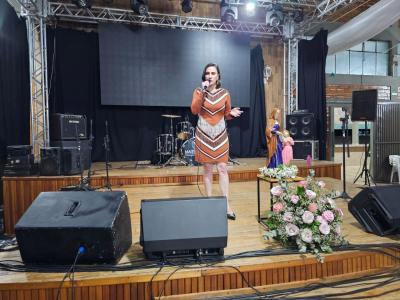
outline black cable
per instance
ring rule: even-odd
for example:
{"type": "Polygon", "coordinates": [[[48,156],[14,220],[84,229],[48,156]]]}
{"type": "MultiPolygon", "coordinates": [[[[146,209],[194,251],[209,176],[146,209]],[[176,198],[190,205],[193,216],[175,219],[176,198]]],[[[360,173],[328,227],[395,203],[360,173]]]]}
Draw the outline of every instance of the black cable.
{"type": "Polygon", "coordinates": [[[197,184],[198,189],[202,197],[205,197],[200,188],[199,183],[199,173],[200,165],[198,165],[197,168],[197,174],[196,178],[197,184]]]}
{"type": "MultiPolygon", "coordinates": [[[[74,261],[73,263],[66,272],[58,288],[56,299],[57,300],[59,299],[60,294],[62,286],[65,280],[69,275],[72,272],[74,272],[74,268],[80,255],[84,253],[85,250],[83,246],[79,247],[74,259],[74,261]]],[[[74,295],[74,286],[72,281],[72,292],[74,295]]]]}
{"type": "Polygon", "coordinates": [[[155,299],[153,293],[153,282],[154,278],[158,275],[163,268],[164,267],[164,263],[162,262],[161,266],[159,268],[154,274],[151,278],[149,282],[147,283],[147,287],[145,288],[150,288],[150,298],[151,300],[155,299]]]}

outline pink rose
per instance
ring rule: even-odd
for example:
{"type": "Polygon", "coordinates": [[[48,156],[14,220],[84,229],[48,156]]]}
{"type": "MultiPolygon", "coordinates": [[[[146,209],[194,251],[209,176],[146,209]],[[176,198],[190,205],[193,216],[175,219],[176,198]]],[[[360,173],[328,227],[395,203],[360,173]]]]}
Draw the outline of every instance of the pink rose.
{"type": "Polygon", "coordinates": [[[310,229],[306,228],[302,230],[301,234],[301,238],[304,242],[309,243],[311,243],[313,239],[312,236],[312,231],[310,229]]]}
{"type": "Polygon", "coordinates": [[[313,202],[312,204],[311,202],[308,206],[308,210],[314,213],[315,212],[317,211],[318,207],[317,203],[313,202]]]}
{"type": "Polygon", "coordinates": [[[291,201],[293,204],[297,204],[297,203],[299,200],[299,196],[295,195],[292,195],[291,197],[291,201]]]}
{"type": "Polygon", "coordinates": [[[327,235],[330,233],[330,227],[327,223],[323,222],[325,223],[321,223],[319,226],[319,230],[322,234],[327,235]]]}
{"type": "Polygon", "coordinates": [[[299,228],[295,225],[290,223],[285,226],[286,233],[289,235],[287,236],[294,236],[299,234],[299,228]]]}
{"type": "Polygon", "coordinates": [[[291,212],[285,212],[283,216],[283,220],[286,222],[293,222],[294,218],[293,213],[291,212]]]}
{"type": "Polygon", "coordinates": [[[299,186],[306,187],[307,185],[307,181],[301,180],[303,181],[301,181],[297,183],[299,186]]]}
{"type": "Polygon", "coordinates": [[[283,208],[284,207],[282,203],[280,202],[278,202],[274,204],[273,207],[273,211],[277,213],[278,212],[280,212],[283,208]]]}
{"type": "Polygon", "coordinates": [[[321,181],[318,181],[317,184],[320,188],[324,188],[326,186],[325,182],[321,181]]]}
{"type": "Polygon", "coordinates": [[[280,186],[276,186],[271,189],[271,194],[275,196],[279,196],[278,197],[282,195],[283,194],[283,190],[280,186]]]}
{"type": "Polygon", "coordinates": [[[306,195],[310,200],[316,198],[316,193],[310,190],[306,190],[306,195]]]}
{"type": "Polygon", "coordinates": [[[305,211],[302,216],[302,218],[303,222],[307,224],[311,224],[314,220],[314,216],[312,212],[308,211],[305,211]]]}
{"type": "Polygon", "coordinates": [[[328,210],[326,212],[325,210],[322,214],[322,217],[328,222],[332,222],[334,219],[334,215],[332,211],[328,210]]]}
{"type": "Polygon", "coordinates": [[[316,222],[317,221],[320,223],[327,223],[323,218],[322,216],[317,216],[316,218],[316,222]]]}

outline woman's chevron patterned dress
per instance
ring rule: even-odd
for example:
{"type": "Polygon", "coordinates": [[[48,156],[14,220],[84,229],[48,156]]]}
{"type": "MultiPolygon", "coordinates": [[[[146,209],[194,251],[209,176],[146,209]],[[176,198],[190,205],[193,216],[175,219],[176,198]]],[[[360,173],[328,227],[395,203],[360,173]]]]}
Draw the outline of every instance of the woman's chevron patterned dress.
{"type": "Polygon", "coordinates": [[[198,115],[199,119],[197,124],[195,138],[195,161],[202,163],[210,163],[214,164],[220,162],[228,162],[229,156],[229,142],[225,120],[233,119],[230,115],[231,107],[231,102],[229,92],[222,88],[216,90],[212,93],[208,91],[203,91],[199,88],[194,90],[191,108],[193,114],[198,115]]]}

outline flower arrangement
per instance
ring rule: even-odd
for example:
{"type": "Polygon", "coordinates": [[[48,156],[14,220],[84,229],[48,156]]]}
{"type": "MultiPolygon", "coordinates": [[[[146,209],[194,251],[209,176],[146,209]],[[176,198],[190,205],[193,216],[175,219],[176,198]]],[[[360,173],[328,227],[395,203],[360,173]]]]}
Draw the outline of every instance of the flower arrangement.
{"type": "Polygon", "coordinates": [[[264,222],[268,227],[265,237],[269,239],[273,238],[280,242],[284,247],[297,247],[299,251],[303,253],[309,251],[315,254],[321,263],[325,259],[321,253],[327,253],[332,252],[332,246],[336,246],[343,245],[347,243],[341,234],[341,227],[343,213],[341,209],[336,207],[335,201],[331,198],[335,193],[326,193],[324,181],[314,181],[314,171],[310,169],[310,174],[306,180],[290,184],[283,182],[271,189],[273,208],[272,212],[267,212],[267,218],[264,222]]]}
{"type": "Polygon", "coordinates": [[[294,178],[297,176],[298,170],[297,166],[293,165],[285,166],[287,165],[282,164],[275,168],[270,168],[264,167],[259,169],[261,175],[268,177],[275,178],[279,179],[294,178]]]}

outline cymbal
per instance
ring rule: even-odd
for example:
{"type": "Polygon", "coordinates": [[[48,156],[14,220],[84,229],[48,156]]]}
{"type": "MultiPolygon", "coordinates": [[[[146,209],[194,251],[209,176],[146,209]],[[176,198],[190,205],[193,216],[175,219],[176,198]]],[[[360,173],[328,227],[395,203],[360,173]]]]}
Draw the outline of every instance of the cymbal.
{"type": "Polygon", "coordinates": [[[179,115],[165,114],[161,115],[162,117],[171,118],[181,118],[181,116],[179,115]]]}

